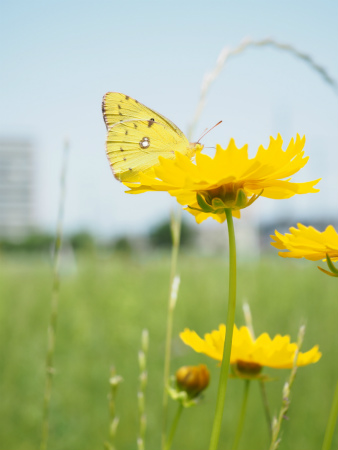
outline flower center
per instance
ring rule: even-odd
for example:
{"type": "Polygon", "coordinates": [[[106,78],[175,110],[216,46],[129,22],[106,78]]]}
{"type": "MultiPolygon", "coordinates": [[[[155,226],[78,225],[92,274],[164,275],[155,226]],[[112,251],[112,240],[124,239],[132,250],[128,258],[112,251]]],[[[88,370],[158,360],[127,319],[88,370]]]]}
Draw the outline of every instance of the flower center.
{"type": "MultiPolygon", "coordinates": [[[[226,209],[230,209],[237,210],[245,208],[250,205],[262,194],[263,190],[258,194],[254,194],[249,198],[243,187],[243,183],[228,183],[212,189],[206,190],[196,191],[196,196],[197,202],[200,208],[199,210],[207,213],[218,214],[224,213],[226,209]]],[[[193,209],[198,209],[193,207],[189,206],[193,209]]]]}
{"type": "Polygon", "coordinates": [[[239,360],[237,360],[236,365],[236,370],[242,374],[251,375],[255,375],[259,374],[262,369],[261,365],[257,363],[239,360]]]}

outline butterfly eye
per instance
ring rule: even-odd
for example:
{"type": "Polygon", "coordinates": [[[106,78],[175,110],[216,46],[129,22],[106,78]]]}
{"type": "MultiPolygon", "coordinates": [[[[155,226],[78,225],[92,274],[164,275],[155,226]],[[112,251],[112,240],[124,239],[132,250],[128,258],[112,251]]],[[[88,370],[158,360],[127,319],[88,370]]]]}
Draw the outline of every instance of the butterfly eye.
{"type": "Polygon", "coordinates": [[[141,148],[141,149],[145,149],[149,147],[150,145],[150,141],[149,137],[143,137],[141,141],[140,140],[139,144],[141,148]]]}

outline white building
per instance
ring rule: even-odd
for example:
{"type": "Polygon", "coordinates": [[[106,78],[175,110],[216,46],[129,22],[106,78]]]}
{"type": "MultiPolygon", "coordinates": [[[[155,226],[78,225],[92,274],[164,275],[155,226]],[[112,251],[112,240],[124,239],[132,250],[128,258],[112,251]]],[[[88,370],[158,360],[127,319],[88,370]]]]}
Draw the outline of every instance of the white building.
{"type": "Polygon", "coordinates": [[[33,150],[32,145],[29,141],[10,139],[0,139],[0,236],[11,237],[16,238],[24,235],[30,230],[33,224],[33,184],[34,176],[33,161],[33,150]]]}

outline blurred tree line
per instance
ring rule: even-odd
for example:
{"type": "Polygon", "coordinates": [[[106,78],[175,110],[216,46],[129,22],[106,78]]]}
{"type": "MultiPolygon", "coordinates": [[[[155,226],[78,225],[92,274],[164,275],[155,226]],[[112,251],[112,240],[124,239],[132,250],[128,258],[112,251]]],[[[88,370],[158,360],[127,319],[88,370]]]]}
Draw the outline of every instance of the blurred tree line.
{"type": "MultiPolygon", "coordinates": [[[[141,249],[141,251],[150,247],[154,249],[170,249],[172,240],[171,237],[170,220],[166,220],[159,223],[152,227],[148,234],[140,236],[126,235],[122,235],[118,237],[99,241],[94,235],[87,231],[81,231],[63,236],[63,244],[77,252],[84,252],[88,253],[101,250],[128,254],[141,249]]],[[[55,240],[55,236],[50,233],[35,230],[28,234],[19,238],[0,237],[0,253],[32,253],[51,252],[53,248],[55,240]]],[[[190,226],[186,222],[182,222],[181,233],[181,246],[187,248],[193,244],[196,237],[195,229],[190,226]]]]}
{"type": "MultiPolygon", "coordinates": [[[[52,251],[55,241],[55,237],[50,233],[39,231],[34,231],[24,236],[13,238],[0,237],[0,252],[21,252],[25,253],[34,252],[41,252],[52,251]]],[[[81,231],[65,237],[64,240],[75,250],[91,250],[95,248],[95,239],[89,232],[81,231]]]]}
{"type": "MultiPolygon", "coordinates": [[[[151,243],[154,247],[165,248],[170,248],[172,243],[170,221],[163,221],[152,228],[149,234],[149,238],[151,243]]],[[[181,224],[180,241],[180,245],[183,247],[187,247],[192,246],[196,237],[196,233],[195,229],[189,225],[183,220],[181,224]]]]}

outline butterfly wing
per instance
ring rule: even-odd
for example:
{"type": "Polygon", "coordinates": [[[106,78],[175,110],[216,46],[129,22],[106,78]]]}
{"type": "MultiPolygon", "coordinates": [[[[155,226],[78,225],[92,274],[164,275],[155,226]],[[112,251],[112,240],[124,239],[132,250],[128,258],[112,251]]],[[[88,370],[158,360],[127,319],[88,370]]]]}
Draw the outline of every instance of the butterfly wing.
{"type": "Polygon", "coordinates": [[[168,126],[154,121],[133,119],[118,123],[108,128],[107,143],[107,155],[115,177],[121,181],[136,181],[140,172],[145,172],[158,163],[158,157],[161,156],[168,158],[173,159],[176,151],[186,154],[191,152],[187,138],[185,136],[181,137],[174,128],[168,126]]]}
{"type": "Polygon", "coordinates": [[[121,181],[135,181],[141,171],[146,171],[158,163],[158,157],[174,158],[174,152],[178,151],[184,154],[191,154],[192,150],[188,140],[180,129],[168,119],[134,99],[121,93],[109,92],[103,97],[102,110],[108,132],[107,137],[107,155],[115,177],[121,181]]]}
{"type": "Polygon", "coordinates": [[[103,97],[102,110],[107,129],[114,125],[131,119],[146,120],[152,120],[158,123],[161,123],[169,128],[172,128],[177,134],[183,138],[185,138],[184,134],[175,124],[165,117],[132,98],[124,94],[115,92],[109,92],[103,97]]]}

